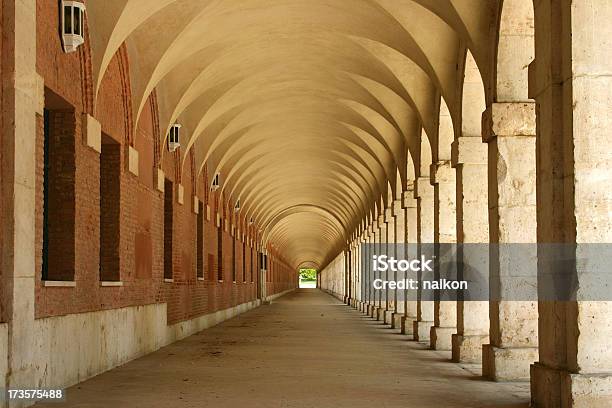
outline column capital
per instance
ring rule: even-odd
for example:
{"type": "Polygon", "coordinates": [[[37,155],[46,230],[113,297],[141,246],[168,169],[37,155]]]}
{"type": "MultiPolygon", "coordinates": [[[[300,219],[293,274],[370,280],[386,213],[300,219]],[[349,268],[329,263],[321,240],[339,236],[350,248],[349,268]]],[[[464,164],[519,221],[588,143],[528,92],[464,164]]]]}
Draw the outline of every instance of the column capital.
{"type": "Polygon", "coordinates": [[[382,228],[384,226],[385,222],[385,220],[384,213],[380,215],[379,216],[377,219],[377,228],[382,228]]]}
{"type": "Polygon", "coordinates": [[[394,217],[397,217],[403,209],[404,207],[402,201],[403,200],[394,200],[392,206],[392,213],[394,217]]]}
{"type": "Polygon", "coordinates": [[[430,167],[430,182],[432,185],[442,183],[455,183],[456,171],[452,167],[450,161],[440,161],[436,163],[432,163],[430,167]]]}
{"type": "Polygon", "coordinates": [[[415,184],[414,197],[417,198],[427,196],[433,196],[434,191],[431,185],[430,178],[428,177],[420,177],[415,180],[415,184]]]}
{"type": "Polygon", "coordinates": [[[482,116],[482,123],[483,141],[487,143],[496,137],[513,136],[535,137],[536,133],[536,107],[535,102],[505,102],[503,103],[493,103],[485,110],[482,116]]]}
{"type": "Polygon", "coordinates": [[[451,145],[451,161],[453,168],[460,164],[482,164],[486,165],[488,161],[488,150],[487,145],[481,138],[475,137],[461,137],[454,140],[451,145]]]}
{"type": "Polygon", "coordinates": [[[388,223],[393,222],[392,217],[393,219],[393,203],[391,203],[391,207],[385,209],[384,214],[384,219],[386,223],[388,223]]]}
{"type": "Polygon", "coordinates": [[[408,190],[404,192],[403,193],[403,203],[402,201],[403,208],[416,208],[417,206],[417,200],[415,197],[415,190],[408,190]]]}

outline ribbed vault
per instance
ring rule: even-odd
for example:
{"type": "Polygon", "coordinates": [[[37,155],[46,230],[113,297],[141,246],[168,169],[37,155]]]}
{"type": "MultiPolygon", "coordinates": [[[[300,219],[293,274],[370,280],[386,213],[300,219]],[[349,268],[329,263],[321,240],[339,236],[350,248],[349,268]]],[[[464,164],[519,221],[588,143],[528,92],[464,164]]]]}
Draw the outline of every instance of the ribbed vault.
{"type": "Polygon", "coordinates": [[[264,235],[264,241],[279,249],[292,266],[309,265],[323,266],[340,251],[365,218],[375,218],[412,178],[439,156],[440,137],[446,139],[458,125],[462,109],[460,86],[463,80],[459,62],[468,48],[481,74],[487,75],[489,54],[486,38],[489,34],[495,1],[485,0],[123,0],[87,1],[93,60],[93,74],[97,92],[109,62],[124,41],[129,52],[134,116],[138,118],[151,92],[156,89],[161,126],[164,130],[177,121],[183,125],[182,162],[192,150],[199,172],[206,166],[210,174],[221,173],[223,190],[231,202],[240,199],[244,218],[254,220],[264,235]],[[441,137],[440,106],[449,119],[450,130],[441,137]]]}

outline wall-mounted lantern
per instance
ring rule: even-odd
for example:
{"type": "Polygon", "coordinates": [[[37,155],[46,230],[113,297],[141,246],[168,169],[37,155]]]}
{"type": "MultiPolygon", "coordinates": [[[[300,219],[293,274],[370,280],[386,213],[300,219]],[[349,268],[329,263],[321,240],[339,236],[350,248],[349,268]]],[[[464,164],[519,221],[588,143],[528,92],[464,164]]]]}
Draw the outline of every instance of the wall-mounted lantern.
{"type": "Polygon", "coordinates": [[[75,1],[61,0],[61,20],[62,42],[64,52],[69,53],[74,52],[80,45],[84,44],[84,24],[85,6],[82,2],[75,1]]]}
{"type": "Polygon", "coordinates": [[[241,207],[240,199],[239,198],[235,204],[234,209],[234,210],[236,213],[240,211],[241,207]]]}
{"type": "Polygon", "coordinates": [[[218,172],[214,177],[211,186],[211,190],[214,191],[218,190],[218,189],[220,186],[220,175],[218,172]]]}
{"type": "Polygon", "coordinates": [[[168,136],[168,151],[173,152],[180,147],[180,130],[182,126],[181,124],[175,123],[170,128],[168,136]]]}

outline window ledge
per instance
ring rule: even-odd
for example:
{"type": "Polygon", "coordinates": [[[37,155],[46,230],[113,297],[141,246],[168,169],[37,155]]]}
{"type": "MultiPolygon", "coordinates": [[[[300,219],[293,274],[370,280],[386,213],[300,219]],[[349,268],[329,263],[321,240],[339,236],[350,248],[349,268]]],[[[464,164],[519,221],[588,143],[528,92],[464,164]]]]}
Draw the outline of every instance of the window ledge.
{"type": "Polygon", "coordinates": [[[170,278],[171,279],[167,278],[164,278],[164,282],[167,283],[173,283],[174,281],[174,279],[170,278]]]}
{"type": "Polygon", "coordinates": [[[105,287],[119,287],[123,286],[123,282],[121,281],[101,281],[100,284],[100,286],[105,287]]]}
{"type": "Polygon", "coordinates": [[[76,287],[76,282],[74,281],[61,281],[45,280],[41,282],[43,282],[43,286],[46,287],[76,287]]]}
{"type": "Polygon", "coordinates": [[[197,277],[197,280],[200,281],[204,281],[206,280],[202,277],[197,277]]]}

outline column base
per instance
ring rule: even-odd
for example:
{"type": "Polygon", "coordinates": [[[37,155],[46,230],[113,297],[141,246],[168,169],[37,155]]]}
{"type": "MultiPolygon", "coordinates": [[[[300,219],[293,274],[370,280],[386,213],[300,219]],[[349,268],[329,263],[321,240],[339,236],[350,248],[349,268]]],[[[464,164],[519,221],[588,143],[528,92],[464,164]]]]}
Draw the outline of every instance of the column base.
{"type": "Polygon", "coordinates": [[[401,328],[401,322],[403,317],[403,313],[392,313],[391,324],[391,328],[396,330],[400,330],[401,328]]]}
{"type": "Polygon", "coordinates": [[[536,363],[531,366],[531,391],[532,407],[539,408],[557,407],[568,408],[604,408],[612,406],[612,373],[594,374],[574,374],[565,370],[550,368],[540,363],[536,363]]]}
{"type": "Polygon", "coordinates": [[[373,313],[374,307],[372,304],[367,304],[366,313],[369,317],[373,317],[373,313]]]}
{"type": "Polygon", "coordinates": [[[422,342],[430,342],[430,330],[433,324],[433,321],[413,321],[413,337],[415,341],[422,342]]]}
{"type": "Polygon", "coordinates": [[[402,316],[400,329],[400,333],[405,335],[412,336],[413,336],[414,330],[414,324],[416,321],[416,317],[412,316],[402,316]]]}
{"type": "Polygon", "coordinates": [[[483,345],[482,364],[483,377],[490,380],[497,381],[529,381],[530,375],[530,365],[539,358],[537,347],[509,348],[499,348],[489,344],[483,345]]]}
{"type": "Polygon", "coordinates": [[[384,315],[384,324],[391,325],[392,325],[393,319],[394,310],[385,310],[384,315]]]}
{"type": "Polygon", "coordinates": [[[458,363],[482,363],[482,355],[483,345],[489,342],[489,335],[466,335],[452,334],[452,361],[458,363]]]}
{"type": "Polygon", "coordinates": [[[452,335],[456,333],[457,329],[456,327],[444,327],[432,326],[430,329],[430,346],[433,350],[444,351],[452,351],[452,335]]]}
{"type": "Polygon", "coordinates": [[[385,309],[381,307],[376,307],[375,316],[376,320],[379,321],[384,321],[384,319],[385,309]]]}

